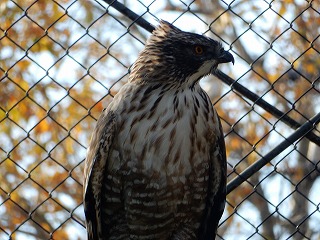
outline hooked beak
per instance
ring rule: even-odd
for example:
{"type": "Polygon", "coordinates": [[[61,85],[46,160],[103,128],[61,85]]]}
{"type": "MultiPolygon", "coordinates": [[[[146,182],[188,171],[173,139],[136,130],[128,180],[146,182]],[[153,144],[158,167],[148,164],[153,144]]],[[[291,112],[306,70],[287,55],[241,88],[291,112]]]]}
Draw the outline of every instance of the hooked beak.
{"type": "Polygon", "coordinates": [[[234,66],[234,59],[233,55],[230,52],[226,51],[223,50],[222,54],[217,58],[218,63],[225,63],[232,62],[234,66]]]}

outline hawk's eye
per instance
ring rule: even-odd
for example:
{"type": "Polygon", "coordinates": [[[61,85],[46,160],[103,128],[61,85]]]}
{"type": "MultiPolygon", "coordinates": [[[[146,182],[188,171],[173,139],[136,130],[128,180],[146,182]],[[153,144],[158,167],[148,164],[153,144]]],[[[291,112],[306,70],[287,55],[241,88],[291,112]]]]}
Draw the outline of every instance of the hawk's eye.
{"type": "Polygon", "coordinates": [[[194,50],[195,54],[200,55],[202,55],[204,51],[203,47],[199,45],[196,45],[194,48],[194,50]]]}

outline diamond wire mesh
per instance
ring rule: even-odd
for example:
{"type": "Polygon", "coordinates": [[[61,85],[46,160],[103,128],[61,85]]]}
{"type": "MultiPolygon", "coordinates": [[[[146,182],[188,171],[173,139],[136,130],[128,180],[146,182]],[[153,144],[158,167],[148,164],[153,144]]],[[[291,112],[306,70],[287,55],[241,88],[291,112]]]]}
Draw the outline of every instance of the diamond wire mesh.
{"type": "MultiPolygon", "coordinates": [[[[148,34],[127,18],[102,1],[12,1],[6,0],[1,2],[0,71],[1,86],[0,107],[0,173],[0,239],[83,239],[85,235],[82,201],[82,171],[86,148],[95,122],[100,113],[127,79],[128,69],[143,46],[148,34]]],[[[264,109],[236,90],[235,85],[227,86],[212,77],[203,80],[202,85],[211,97],[223,121],[228,158],[229,181],[237,176],[250,165],[270,151],[294,131],[280,121],[287,115],[302,124],[319,111],[319,31],[319,4],[315,1],[285,1],[281,2],[265,1],[223,1],[212,3],[201,1],[154,1],[123,2],[134,12],[156,25],[155,18],[165,18],[185,30],[202,32],[221,41],[228,46],[236,57],[236,66],[229,68],[223,65],[222,69],[240,83],[283,112],[285,116],[274,117],[264,109]]],[[[320,201],[317,191],[319,187],[319,147],[305,138],[301,138],[228,195],[226,209],[220,224],[218,239],[316,239],[320,238],[318,227],[320,223],[320,201]]],[[[320,135],[315,125],[312,133],[320,135]]]]}

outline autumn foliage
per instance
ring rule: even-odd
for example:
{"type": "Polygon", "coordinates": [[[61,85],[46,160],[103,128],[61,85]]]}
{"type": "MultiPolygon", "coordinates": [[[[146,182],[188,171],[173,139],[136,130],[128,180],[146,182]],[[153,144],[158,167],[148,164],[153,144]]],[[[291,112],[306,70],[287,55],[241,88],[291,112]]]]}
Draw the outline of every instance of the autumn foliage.
{"type": "MultiPolygon", "coordinates": [[[[0,4],[0,221],[0,239],[23,239],[27,236],[31,239],[84,239],[85,234],[82,198],[83,162],[90,136],[97,117],[127,79],[128,69],[142,48],[148,33],[101,1],[44,1],[2,0],[0,4]]],[[[320,27],[320,4],[316,1],[275,1],[269,4],[263,1],[236,1],[228,5],[222,1],[196,1],[192,3],[169,1],[142,1],[126,4],[140,14],[150,11],[143,17],[154,22],[153,15],[169,20],[184,30],[204,32],[211,37],[220,39],[236,58],[236,66],[223,69],[223,71],[297,121],[303,123],[319,111],[320,27]],[[188,22],[197,27],[189,29],[188,22]]],[[[299,239],[305,237],[315,239],[320,236],[316,230],[320,224],[319,198],[313,197],[313,189],[320,186],[316,182],[319,178],[319,148],[305,139],[280,156],[229,195],[226,209],[219,232],[221,238],[230,239],[238,234],[245,239],[257,233],[267,239],[284,239],[288,237],[299,239]]],[[[229,181],[285,139],[293,130],[264,110],[212,77],[203,80],[202,84],[211,97],[222,119],[227,147],[229,174],[229,181]]]]}

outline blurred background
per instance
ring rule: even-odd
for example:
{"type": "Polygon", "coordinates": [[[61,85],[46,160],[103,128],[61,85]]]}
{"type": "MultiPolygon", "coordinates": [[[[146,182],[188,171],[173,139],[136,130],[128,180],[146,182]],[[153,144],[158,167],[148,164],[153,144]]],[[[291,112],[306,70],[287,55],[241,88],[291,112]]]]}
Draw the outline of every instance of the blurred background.
{"type": "MultiPolygon", "coordinates": [[[[0,5],[0,239],[86,239],[82,201],[83,168],[86,149],[97,118],[128,78],[128,69],[137,57],[150,33],[102,1],[94,0],[1,0],[0,5]]],[[[298,122],[302,124],[320,111],[320,37],[320,1],[288,0],[277,1],[265,0],[210,1],[172,0],[124,0],[119,1],[152,24],[157,26],[157,18],[166,20],[183,30],[199,33],[221,41],[225,49],[231,51],[235,58],[235,65],[227,64],[219,67],[222,71],[298,122]]],[[[221,221],[217,239],[320,239],[320,193],[320,147],[303,137],[284,151],[227,196],[227,205],[221,221]]],[[[228,166],[228,182],[287,138],[294,130],[266,111],[212,75],[201,80],[202,87],[208,92],[222,120],[227,148],[228,166]]],[[[314,133],[320,135],[315,125],[314,133]]]]}

